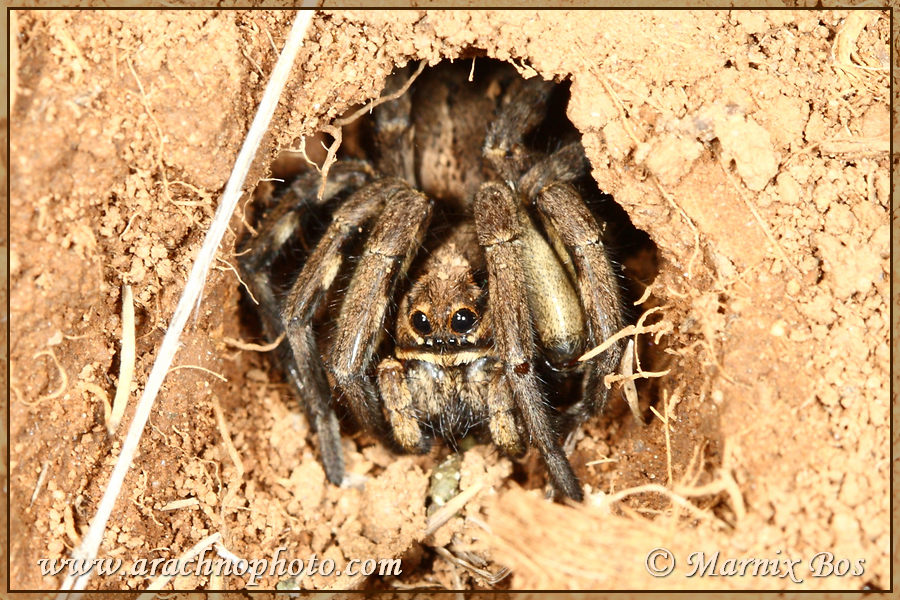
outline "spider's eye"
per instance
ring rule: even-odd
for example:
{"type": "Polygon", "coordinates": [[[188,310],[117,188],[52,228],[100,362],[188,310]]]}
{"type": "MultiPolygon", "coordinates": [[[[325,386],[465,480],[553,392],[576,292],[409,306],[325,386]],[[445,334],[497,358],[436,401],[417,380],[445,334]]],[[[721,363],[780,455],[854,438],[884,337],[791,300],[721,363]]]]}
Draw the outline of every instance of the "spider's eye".
{"type": "Polygon", "coordinates": [[[432,327],[430,321],[424,313],[420,311],[415,311],[411,316],[411,323],[415,330],[421,334],[426,335],[432,333],[432,327]]]}
{"type": "Polygon", "coordinates": [[[477,315],[472,311],[466,308],[463,308],[456,311],[451,318],[451,327],[453,331],[459,334],[464,334],[471,330],[475,325],[477,321],[477,315]]]}

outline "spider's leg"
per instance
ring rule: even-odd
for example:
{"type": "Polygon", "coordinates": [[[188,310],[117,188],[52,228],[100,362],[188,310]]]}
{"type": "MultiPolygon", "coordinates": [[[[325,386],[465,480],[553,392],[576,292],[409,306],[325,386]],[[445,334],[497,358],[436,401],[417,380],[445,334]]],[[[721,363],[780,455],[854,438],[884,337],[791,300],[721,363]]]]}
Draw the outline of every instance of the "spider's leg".
{"type": "MultiPolygon", "coordinates": [[[[273,341],[287,331],[282,315],[282,304],[276,297],[270,278],[271,264],[299,227],[301,212],[317,203],[316,190],[320,180],[317,172],[301,176],[286,192],[260,225],[257,237],[249,239],[242,244],[238,266],[254,298],[259,304],[262,323],[266,338],[273,341]]],[[[337,418],[328,401],[329,397],[328,387],[317,355],[311,330],[309,326],[286,337],[275,352],[283,371],[319,435],[320,452],[329,479],[336,484],[341,484],[344,471],[337,418]]],[[[359,187],[369,178],[370,170],[365,163],[337,163],[331,173],[324,197],[326,201],[347,190],[359,187]]],[[[338,212],[334,220],[338,223],[345,219],[338,212]]],[[[334,237],[331,228],[323,239],[334,237]]]]}
{"type": "MultiPolygon", "coordinates": [[[[361,161],[349,161],[345,160],[335,164],[330,171],[323,197],[318,199],[317,190],[321,180],[318,172],[312,171],[305,173],[296,179],[278,200],[278,204],[269,211],[259,226],[256,237],[249,237],[241,243],[237,253],[240,269],[252,279],[263,282],[260,291],[261,295],[272,288],[268,280],[268,271],[284,246],[296,232],[300,224],[300,216],[304,211],[325,203],[348,190],[358,189],[372,177],[373,173],[368,163],[361,161]]],[[[280,316],[279,310],[274,321],[278,321],[280,316]]],[[[264,312],[270,305],[262,305],[264,312]]],[[[281,333],[279,328],[275,337],[281,333]]],[[[253,290],[255,298],[257,290],[253,290]]]]}
{"type": "MultiPolygon", "coordinates": [[[[538,193],[536,204],[544,220],[547,231],[561,242],[573,260],[579,294],[589,324],[589,347],[599,345],[622,328],[622,308],[617,278],[604,248],[601,231],[595,219],[574,188],[566,184],[551,184],[538,193]]],[[[605,407],[608,396],[608,390],[602,380],[604,376],[617,370],[624,347],[624,343],[616,343],[591,362],[585,380],[583,399],[569,409],[568,414],[578,420],[582,420],[605,407]]]]}
{"type": "Polygon", "coordinates": [[[301,397],[308,398],[317,424],[322,423],[324,430],[320,430],[320,449],[329,479],[339,484],[343,476],[343,463],[338,425],[331,401],[331,393],[313,331],[313,317],[340,270],[343,260],[342,247],[347,240],[358,235],[364,225],[376,217],[383,209],[385,200],[402,182],[391,179],[382,179],[358,190],[335,212],[332,222],[308,259],[288,295],[284,305],[283,315],[288,341],[293,352],[298,371],[302,372],[301,397]]]}
{"type": "Polygon", "coordinates": [[[583,492],[552,427],[547,403],[539,387],[532,363],[535,352],[531,316],[526,293],[521,247],[519,240],[521,228],[517,214],[517,201],[513,193],[507,186],[497,183],[486,183],[475,197],[474,209],[479,245],[484,248],[488,273],[488,305],[492,321],[494,340],[499,356],[504,364],[504,377],[512,391],[513,401],[519,412],[533,444],[538,448],[556,488],[577,501],[583,498],[583,492]]]}
{"type": "Polygon", "coordinates": [[[553,183],[571,183],[589,172],[589,165],[581,141],[575,141],[562,146],[551,154],[534,165],[518,180],[517,187],[526,199],[533,201],[541,189],[553,183]]]}
{"type": "Polygon", "coordinates": [[[517,181],[527,165],[527,152],[522,143],[525,135],[531,131],[545,118],[547,103],[555,87],[553,83],[536,77],[528,80],[518,79],[510,85],[501,102],[497,117],[489,126],[483,146],[483,155],[506,182],[512,184],[517,181]]]}
{"type": "Polygon", "coordinates": [[[374,224],[344,297],[338,318],[335,338],[327,358],[328,367],[357,419],[363,427],[387,437],[387,423],[368,371],[381,341],[386,333],[384,322],[388,307],[392,302],[397,281],[406,271],[420,245],[431,216],[432,204],[428,198],[399,179],[389,179],[389,188],[380,192],[385,206],[374,224]]]}
{"type": "MultiPolygon", "coordinates": [[[[415,184],[414,156],[413,142],[414,130],[411,121],[412,93],[408,92],[395,99],[377,106],[373,111],[375,138],[379,150],[377,165],[378,171],[388,176],[402,178],[411,184],[415,184]]],[[[391,75],[386,83],[383,95],[388,95],[400,90],[411,75],[411,69],[405,68],[391,75]]]]}

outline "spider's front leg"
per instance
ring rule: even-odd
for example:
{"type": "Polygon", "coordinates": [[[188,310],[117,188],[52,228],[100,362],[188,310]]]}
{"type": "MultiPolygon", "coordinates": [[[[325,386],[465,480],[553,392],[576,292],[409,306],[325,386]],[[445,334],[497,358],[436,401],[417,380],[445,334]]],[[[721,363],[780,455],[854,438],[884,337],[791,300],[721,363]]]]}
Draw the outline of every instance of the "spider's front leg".
{"type": "MultiPolygon", "coordinates": [[[[573,259],[579,293],[589,324],[589,343],[595,347],[622,329],[622,310],[618,281],[603,244],[601,231],[594,217],[572,185],[556,183],[543,188],[537,195],[536,204],[547,230],[554,237],[559,239],[573,259]]],[[[579,422],[606,406],[608,390],[603,382],[603,376],[617,371],[625,344],[620,342],[613,345],[591,362],[585,379],[583,399],[569,409],[568,415],[579,422]]]]}
{"type": "MultiPolygon", "coordinates": [[[[283,317],[284,307],[276,297],[270,277],[273,261],[299,229],[302,212],[319,204],[315,194],[320,180],[318,173],[310,173],[298,179],[285,193],[260,226],[257,237],[249,239],[242,244],[238,263],[242,276],[259,305],[265,337],[273,341],[286,332],[286,338],[276,350],[280,365],[318,434],[320,451],[327,476],[333,483],[340,484],[345,474],[338,421],[330,402],[330,393],[307,318],[300,326],[283,317]]],[[[311,316],[333,277],[329,270],[333,265],[326,260],[328,253],[339,246],[357,226],[371,216],[381,205],[368,194],[358,192],[356,200],[352,198],[335,215],[332,225],[323,237],[323,243],[313,252],[288,301],[286,312],[311,316]]],[[[366,163],[348,161],[334,166],[322,201],[326,202],[335,196],[362,186],[372,173],[366,163]]]]}
{"type": "Polygon", "coordinates": [[[479,246],[484,248],[488,273],[488,302],[495,344],[500,357],[504,364],[504,377],[512,392],[512,399],[519,412],[532,442],[538,449],[556,488],[574,500],[582,500],[583,493],[579,483],[552,428],[546,401],[538,385],[533,363],[535,352],[530,311],[526,292],[520,236],[521,230],[518,214],[518,202],[511,188],[499,183],[485,183],[476,195],[474,209],[479,246]]]}
{"type": "Polygon", "coordinates": [[[266,337],[271,340],[277,339],[283,331],[280,303],[276,300],[270,276],[273,263],[285,246],[300,230],[302,212],[315,208],[350,190],[359,189],[373,174],[368,164],[360,161],[343,161],[334,165],[321,200],[317,199],[316,191],[320,182],[320,175],[316,172],[308,172],[297,178],[278,200],[278,204],[271,209],[260,224],[256,237],[249,237],[240,244],[237,254],[239,268],[261,310],[266,337]]]}
{"type": "Polygon", "coordinates": [[[422,240],[431,216],[432,201],[399,179],[390,179],[392,187],[384,196],[384,208],[373,227],[344,297],[337,323],[335,340],[329,351],[327,364],[356,418],[362,426],[387,438],[388,428],[377,393],[370,379],[369,371],[378,346],[386,333],[383,326],[388,307],[393,301],[394,291],[400,275],[406,272],[422,240]]]}

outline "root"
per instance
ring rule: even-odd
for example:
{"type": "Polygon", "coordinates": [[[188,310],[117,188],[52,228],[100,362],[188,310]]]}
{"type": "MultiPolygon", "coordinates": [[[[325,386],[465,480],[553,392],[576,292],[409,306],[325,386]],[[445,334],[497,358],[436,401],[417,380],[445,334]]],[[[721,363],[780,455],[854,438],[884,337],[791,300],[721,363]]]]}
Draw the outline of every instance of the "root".
{"type": "Polygon", "coordinates": [[[200,504],[198,499],[194,497],[172,501],[158,509],[161,512],[165,512],[198,506],[200,504]]]}
{"type": "MultiPolygon", "coordinates": [[[[614,383],[623,382],[626,399],[633,414],[639,421],[643,422],[637,403],[637,394],[632,382],[639,379],[662,377],[670,373],[670,369],[654,372],[643,370],[636,349],[638,345],[638,335],[654,333],[654,342],[658,343],[661,337],[672,331],[673,325],[664,319],[651,325],[643,325],[649,315],[658,311],[664,310],[668,306],[659,306],[651,308],[643,313],[636,324],[625,327],[599,345],[579,357],[578,361],[583,362],[594,358],[623,338],[632,337],[623,356],[618,373],[609,373],[604,378],[604,385],[609,389],[614,383]],[[637,367],[636,372],[632,368],[632,364],[637,367]]],[[[649,296],[649,292],[645,291],[645,296],[649,296]]]]}
{"type": "MultiPolygon", "coordinates": [[[[698,486],[698,481],[704,472],[705,464],[703,457],[703,446],[697,447],[679,483],[672,483],[671,462],[668,463],[670,483],[667,487],[657,484],[648,484],[626,489],[610,495],[598,494],[596,505],[609,509],[611,505],[633,495],[645,493],[658,493],[668,498],[673,504],[673,508],[686,510],[691,517],[708,522],[720,529],[727,529],[735,526],[743,520],[746,515],[746,509],[740,489],[731,472],[729,456],[727,445],[724,449],[725,463],[716,472],[716,478],[708,483],[698,486]],[[700,508],[687,499],[718,495],[723,493],[728,496],[730,506],[735,517],[735,523],[730,524],[714,516],[709,509],[700,508]]],[[[668,430],[668,418],[677,401],[671,407],[667,406],[665,417],[660,417],[668,430]]],[[[667,431],[667,453],[670,453],[669,436],[667,431]]],[[[676,390],[672,397],[673,401],[678,397],[680,391],[676,390]]]]}
{"type": "Polygon", "coordinates": [[[296,148],[291,148],[284,150],[287,152],[300,154],[301,156],[308,165],[313,168],[321,175],[322,173],[322,167],[316,162],[309,157],[306,148],[307,141],[306,136],[301,136],[299,144],[296,148]]]}
{"type": "Polygon", "coordinates": [[[428,518],[424,534],[426,538],[434,533],[444,525],[470,500],[482,490],[482,483],[476,483],[449,500],[428,518]]]}
{"type": "Polygon", "coordinates": [[[603,458],[591,461],[585,463],[585,466],[592,466],[601,464],[618,463],[620,460],[607,457],[603,457],[603,458]]]}
{"type": "Polygon", "coordinates": [[[173,367],[168,370],[168,373],[174,372],[174,371],[186,368],[199,370],[210,374],[224,382],[228,381],[226,377],[218,373],[204,367],[197,365],[186,364],[173,367]]]}
{"type": "Polygon", "coordinates": [[[318,192],[318,197],[321,201],[324,194],[327,176],[330,169],[336,161],[336,154],[342,142],[342,128],[350,124],[379,105],[400,97],[405,94],[424,69],[427,61],[422,60],[417,69],[399,90],[390,94],[378,98],[368,103],[347,117],[335,120],[331,125],[322,130],[332,136],[334,140],[327,148],[327,155],[320,170],[321,182],[318,192]]]}
{"type": "Polygon", "coordinates": [[[64,394],[68,386],[68,376],[55,354],[52,348],[37,353],[33,356],[34,360],[41,356],[50,356],[58,371],[61,381],[59,388],[55,391],[47,395],[39,397],[36,401],[32,402],[22,401],[28,406],[33,407],[44,401],[56,399],[64,394]]]}
{"type": "Polygon", "coordinates": [[[141,102],[148,116],[155,125],[158,142],[158,150],[156,159],[157,167],[159,171],[166,199],[171,201],[168,182],[164,164],[164,138],[163,131],[158,121],[150,108],[148,99],[141,81],[134,67],[130,58],[126,58],[126,62],[137,84],[140,94],[141,102]]]}
{"type": "Polygon", "coordinates": [[[653,181],[659,192],[673,207],[681,216],[691,230],[694,240],[694,247],[690,258],[689,259],[686,274],[688,279],[692,279],[692,270],[694,263],[700,252],[700,238],[699,231],[694,223],[681,206],[677,203],[672,195],[666,191],[662,184],[653,177],[653,181]]]}
{"type": "Polygon", "coordinates": [[[42,465],[41,471],[37,481],[29,503],[29,508],[33,505],[43,487],[43,485],[47,477],[50,461],[46,460],[42,465]]]}
{"type": "Polygon", "coordinates": [[[217,398],[213,395],[212,403],[217,425],[224,442],[228,454],[235,466],[237,473],[237,479],[242,481],[245,470],[242,460],[232,441],[226,420],[220,404],[217,398]]]}
{"type": "Polygon", "coordinates": [[[656,341],[667,332],[671,330],[671,324],[664,320],[649,326],[644,326],[643,322],[649,314],[667,308],[663,306],[658,307],[654,307],[643,313],[637,324],[627,326],[620,330],[602,343],[588,351],[577,359],[581,363],[592,359],[599,355],[621,339],[631,336],[637,341],[637,335],[647,333],[657,333],[656,341]]]}
{"type": "Polygon", "coordinates": [[[752,201],[744,191],[737,183],[726,167],[720,162],[720,166],[722,170],[729,182],[736,191],[751,212],[766,237],[775,249],[784,264],[797,274],[802,276],[803,272],[790,261],[784,249],[781,245],[774,237],[769,227],[763,220],[752,201]]]}
{"type": "Polygon", "coordinates": [[[268,352],[278,347],[285,338],[285,334],[283,331],[277,339],[267,344],[261,345],[242,341],[234,338],[228,337],[222,338],[226,345],[247,351],[268,352]]]}
{"type": "Polygon", "coordinates": [[[77,386],[86,392],[89,392],[96,396],[102,403],[104,412],[104,422],[109,424],[112,411],[108,394],[102,387],[97,384],[89,382],[78,382],[77,386]]]}
{"type": "Polygon", "coordinates": [[[492,587],[508,576],[511,572],[509,568],[504,567],[493,573],[483,568],[479,567],[460,557],[456,556],[444,547],[434,547],[436,553],[449,562],[468,571],[474,575],[482,579],[488,586],[492,587]]]}
{"type": "Polygon", "coordinates": [[[639,306],[648,300],[652,294],[652,289],[653,287],[651,283],[650,285],[645,286],[644,291],[639,299],[633,302],[633,306],[639,306]]]}
{"type": "MultiPolygon", "coordinates": [[[[625,399],[635,419],[642,423],[645,423],[640,407],[639,398],[636,387],[633,380],[625,380],[621,387],[625,399]]],[[[633,368],[636,360],[636,353],[634,339],[629,339],[619,365],[619,373],[626,378],[633,376],[634,372],[633,368]]]]}
{"type": "Polygon", "coordinates": [[[130,229],[134,221],[137,217],[141,216],[141,212],[137,212],[131,216],[128,221],[125,228],[123,230],[119,235],[119,239],[124,241],[124,236],[130,229]]]}
{"type": "Polygon", "coordinates": [[[136,357],[135,342],[134,304],[132,290],[129,285],[124,285],[122,291],[122,333],[119,380],[111,411],[107,420],[107,427],[108,435],[113,435],[116,431],[124,414],[130,392],[131,383],[133,378],[136,357]]]}
{"type": "Polygon", "coordinates": [[[667,485],[673,485],[673,479],[672,457],[671,448],[671,428],[669,422],[669,413],[668,390],[663,389],[663,402],[665,409],[665,416],[661,415],[655,407],[651,406],[650,410],[663,424],[666,449],[667,481],[667,485]]]}
{"type": "Polygon", "coordinates": [[[648,493],[656,493],[664,496],[672,502],[687,511],[690,515],[698,520],[706,522],[721,530],[727,530],[729,525],[717,518],[707,509],[702,509],[689,502],[687,498],[710,495],[722,490],[718,487],[704,486],[697,488],[677,488],[672,490],[660,484],[647,484],[623,490],[614,494],[608,495],[599,500],[598,505],[602,507],[608,507],[633,495],[648,493]]]}
{"type": "Polygon", "coordinates": [[[889,74],[890,70],[889,66],[879,64],[875,61],[867,61],[878,65],[868,64],[862,64],[864,61],[857,51],[857,41],[862,32],[870,23],[874,23],[881,16],[867,11],[852,11],[847,17],[840,29],[835,35],[834,41],[831,49],[831,58],[834,68],[845,77],[851,85],[861,87],[867,92],[877,96],[883,93],[883,84],[881,80],[889,74]],[[854,55],[858,60],[853,60],[854,55]]]}
{"type": "Polygon", "coordinates": [[[77,546],[82,541],[75,527],[72,505],[68,504],[65,508],[63,513],[64,531],[68,539],[69,539],[73,546],[77,546]]]}
{"type": "Polygon", "coordinates": [[[252,301],[257,305],[259,305],[258,300],[254,296],[251,290],[247,284],[242,280],[240,273],[231,263],[224,259],[216,256],[216,260],[218,260],[226,265],[227,269],[219,268],[223,270],[228,270],[232,271],[235,275],[238,281],[241,285],[247,292],[252,301]]]}
{"type": "MultiPolygon", "coordinates": [[[[253,198],[253,194],[248,194],[246,199],[239,213],[242,223],[247,231],[251,233],[252,237],[258,237],[258,232],[249,222],[246,217],[246,209],[250,202],[253,198]]],[[[242,253],[240,254],[234,254],[234,256],[239,256],[244,254],[242,253]]],[[[249,249],[244,252],[249,252],[249,249]]]]}

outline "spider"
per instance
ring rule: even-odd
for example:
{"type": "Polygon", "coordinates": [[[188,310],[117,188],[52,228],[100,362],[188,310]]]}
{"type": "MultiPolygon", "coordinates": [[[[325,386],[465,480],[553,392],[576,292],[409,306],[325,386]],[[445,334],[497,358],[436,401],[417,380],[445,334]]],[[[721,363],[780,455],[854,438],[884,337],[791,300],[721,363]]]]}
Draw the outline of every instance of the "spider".
{"type": "MultiPolygon", "coordinates": [[[[345,477],[337,411],[351,413],[359,425],[398,451],[424,453],[438,436],[452,445],[469,434],[490,440],[505,453],[519,457],[531,446],[539,451],[555,490],[577,501],[584,495],[561,444],[561,437],[606,405],[608,391],[602,378],[617,369],[623,349],[618,343],[585,364],[576,359],[620,330],[623,318],[618,281],[603,242],[603,230],[577,187],[587,178],[587,162],[579,139],[556,139],[547,109],[566,89],[536,77],[525,81],[508,65],[486,65],[471,82],[461,63],[441,65],[423,73],[406,94],[376,107],[371,118],[375,161],[345,158],[334,164],[321,191],[316,171],[298,177],[260,223],[258,234],[242,243],[240,269],[258,304],[265,336],[273,340],[285,335],[277,351],[286,376],[317,430],[322,463],[330,481],[340,485],[345,477]],[[280,289],[279,278],[287,275],[288,285],[280,289]]],[[[391,76],[385,89],[399,89],[409,70],[391,76]]]]}

